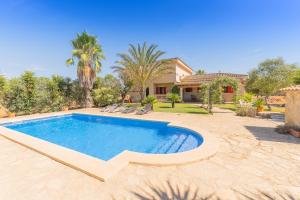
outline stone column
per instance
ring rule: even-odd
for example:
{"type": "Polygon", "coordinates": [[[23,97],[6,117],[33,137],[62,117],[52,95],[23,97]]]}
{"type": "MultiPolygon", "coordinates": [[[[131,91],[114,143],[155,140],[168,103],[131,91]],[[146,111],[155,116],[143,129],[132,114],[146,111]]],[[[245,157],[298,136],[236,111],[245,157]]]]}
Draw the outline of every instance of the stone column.
{"type": "Polygon", "coordinates": [[[180,87],[180,97],[183,101],[183,89],[184,88],[180,87]]]}

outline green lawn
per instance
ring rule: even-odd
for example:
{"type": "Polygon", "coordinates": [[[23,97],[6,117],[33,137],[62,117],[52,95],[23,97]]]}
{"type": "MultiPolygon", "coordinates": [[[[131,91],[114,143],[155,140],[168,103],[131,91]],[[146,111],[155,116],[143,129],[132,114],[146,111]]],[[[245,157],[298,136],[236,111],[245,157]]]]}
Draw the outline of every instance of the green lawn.
{"type": "Polygon", "coordinates": [[[155,104],[154,105],[154,111],[157,112],[164,112],[181,113],[199,114],[208,114],[208,112],[204,109],[199,107],[199,106],[192,104],[176,103],[174,108],[171,107],[171,103],[167,103],[159,102],[155,104]]]}
{"type": "Polygon", "coordinates": [[[228,109],[234,111],[236,111],[236,105],[234,104],[214,104],[213,107],[216,107],[224,109],[228,109]]]}
{"type": "MultiPolygon", "coordinates": [[[[227,109],[234,111],[236,111],[236,105],[234,104],[214,104],[213,106],[220,108],[227,109]]],[[[279,107],[271,106],[271,111],[274,112],[278,112],[283,113],[285,112],[285,108],[283,107],[279,107]]],[[[268,107],[266,106],[264,106],[265,111],[269,111],[268,107]]]]}

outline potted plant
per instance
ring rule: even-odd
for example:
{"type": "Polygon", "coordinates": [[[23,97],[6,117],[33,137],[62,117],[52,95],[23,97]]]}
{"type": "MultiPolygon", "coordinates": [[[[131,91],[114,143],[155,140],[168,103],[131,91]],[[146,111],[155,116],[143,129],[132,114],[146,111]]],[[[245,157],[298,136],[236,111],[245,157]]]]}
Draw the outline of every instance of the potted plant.
{"type": "Polygon", "coordinates": [[[258,112],[260,112],[264,111],[264,107],[265,103],[263,99],[260,98],[258,99],[254,102],[254,106],[255,106],[258,112]]]}
{"type": "Polygon", "coordinates": [[[7,113],[9,118],[11,118],[16,117],[16,113],[14,112],[7,111],[9,112],[7,113]]]}
{"type": "Polygon", "coordinates": [[[62,111],[68,111],[69,109],[69,107],[67,106],[63,106],[62,109],[62,111]]]}

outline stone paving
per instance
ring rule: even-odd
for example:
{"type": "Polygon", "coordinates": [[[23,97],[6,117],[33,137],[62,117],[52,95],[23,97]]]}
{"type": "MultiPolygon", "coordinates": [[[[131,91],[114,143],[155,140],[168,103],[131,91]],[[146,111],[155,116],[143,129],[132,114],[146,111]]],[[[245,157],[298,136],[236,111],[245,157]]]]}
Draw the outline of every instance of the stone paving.
{"type": "MultiPolygon", "coordinates": [[[[0,199],[78,199],[139,199],[134,193],[149,197],[155,193],[150,187],[154,187],[170,193],[167,184],[168,180],[174,188],[179,187],[179,191],[197,192],[204,196],[213,193],[223,199],[244,199],[242,194],[250,196],[254,199],[258,199],[262,197],[257,195],[258,191],[265,191],[273,195],[277,192],[287,192],[300,199],[300,140],[288,135],[277,134],[273,129],[280,123],[269,120],[235,116],[232,112],[218,109],[214,115],[177,114],[173,113],[151,113],[141,116],[130,114],[105,114],[116,116],[173,121],[201,130],[207,130],[218,139],[220,146],[216,155],[206,160],[180,166],[161,167],[130,165],[106,182],[102,182],[22,146],[0,137],[0,199]]],[[[99,109],[81,110],[88,113],[98,113],[99,109]]]]}

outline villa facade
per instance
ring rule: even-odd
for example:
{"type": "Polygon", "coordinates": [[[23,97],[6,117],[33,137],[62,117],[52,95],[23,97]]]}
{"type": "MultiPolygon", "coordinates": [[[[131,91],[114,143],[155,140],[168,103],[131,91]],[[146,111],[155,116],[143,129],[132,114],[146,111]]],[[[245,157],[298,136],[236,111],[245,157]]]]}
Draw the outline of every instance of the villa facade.
{"type": "MultiPolygon", "coordinates": [[[[200,93],[201,85],[209,82],[219,77],[230,77],[235,78],[239,80],[239,93],[244,93],[244,83],[248,76],[243,74],[223,73],[212,73],[200,75],[195,75],[191,67],[190,67],[179,58],[173,58],[171,63],[170,70],[166,73],[162,74],[156,78],[152,81],[148,83],[145,92],[145,96],[152,95],[158,99],[164,101],[166,98],[167,93],[171,92],[172,88],[176,85],[180,90],[180,95],[183,102],[200,102],[200,93]]],[[[224,87],[223,98],[224,102],[232,102],[234,90],[231,86],[224,87]]],[[[139,93],[134,90],[129,93],[132,101],[135,102],[139,101],[139,93]]]]}

